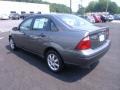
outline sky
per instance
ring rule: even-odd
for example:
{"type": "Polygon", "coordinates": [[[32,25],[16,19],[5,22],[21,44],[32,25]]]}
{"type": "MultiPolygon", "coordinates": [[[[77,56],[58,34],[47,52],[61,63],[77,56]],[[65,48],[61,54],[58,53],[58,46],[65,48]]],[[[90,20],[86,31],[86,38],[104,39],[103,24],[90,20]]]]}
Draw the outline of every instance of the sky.
{"type": "MultiPolygon", "coordinates": [[[[42,0],[45,1],[53,3],[64,4],[67,6],[69,6],[70,0],[42,0]]],[[[71,0],[72,2],[72,9],[75,13],[78,9],[78,3],[79,5],[81,0],[71,0]]],[[[82,0],[82,4],[85,8],[89,3],[91,1],[98,1],[96,0],[82,0]]],[[[117,5],[120,6],[120,0],[110,0],[116,2],[117,5]]]]}

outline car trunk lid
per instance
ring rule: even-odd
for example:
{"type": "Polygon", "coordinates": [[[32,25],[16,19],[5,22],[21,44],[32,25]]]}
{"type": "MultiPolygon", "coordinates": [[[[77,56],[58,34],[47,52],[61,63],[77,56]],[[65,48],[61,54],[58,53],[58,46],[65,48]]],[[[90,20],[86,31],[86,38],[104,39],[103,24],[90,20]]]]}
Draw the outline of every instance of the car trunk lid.
{"type": "Polygon", "coordinates": [[[101,28],[93,32],[90,32],[91,48],[94,49],[95,49],[99,47],[105,43],[109,36],[109,28],[101,28]]]}
{"type": "MultiPolygon", "coordinates": [[[[83,30],[89,33],[89,35],[88,33],[91,43],[91,49],[95,49],[99,47],[105,43],[109,36],[109,28],[105,27],[99,28],[101,27],[97,27],[93,25],[92,25],[88,27],[87,26],[83,26],[78,29],[78,28],[74,30],[78,30],[76,31],[80,30],[78,31],[85,29],[83,30]]],[[[86,35],[85,36],[86,38],[86,35]]]]}

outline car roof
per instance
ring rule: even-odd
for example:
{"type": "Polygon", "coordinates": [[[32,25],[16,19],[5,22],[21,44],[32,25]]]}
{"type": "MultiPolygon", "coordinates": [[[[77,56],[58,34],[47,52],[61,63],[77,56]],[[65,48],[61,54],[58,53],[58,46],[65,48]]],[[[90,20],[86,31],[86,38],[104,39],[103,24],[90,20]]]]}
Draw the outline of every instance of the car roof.
{"type": "Polygon", "coordinates": [[[64,16],[68,15],[72,15],[74,14],[70,14],[58,13],[52,13],[48,14],[34,14],[29,17],[34,17],[43,16],[54,17],[59,16],[63,16],[64,14],[64,16]]]}

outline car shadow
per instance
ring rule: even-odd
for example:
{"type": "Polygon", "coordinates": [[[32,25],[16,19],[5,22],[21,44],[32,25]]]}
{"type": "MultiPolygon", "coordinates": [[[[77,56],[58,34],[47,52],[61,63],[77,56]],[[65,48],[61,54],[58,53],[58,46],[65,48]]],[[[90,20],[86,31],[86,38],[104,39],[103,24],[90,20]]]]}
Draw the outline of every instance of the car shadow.
{"type": "Polygon", "coordinates": [[[99,61],[94,64],[93,64],[91,69],[83,69],[78,66],[70,65],[66,65],[64,70],[61,72],[56,74],[56,73],[51,72],[48,68],[46,63],[44,59],[43,59],[38,56],[28,52],[21,49],[19,49],[16,51],[12,51],[9,46],[9,45],[6,46],[6,50],[7,49],[10,51],[6,53],[9,54],[13,53],[17,56],[23,59],[20,60],[23,60],[34,66],[43,72],[48,74],[56,78],[65,82],[69,82],[69,83],[77,81],[81,79],[87,75],[98,65],[99,61]]]}

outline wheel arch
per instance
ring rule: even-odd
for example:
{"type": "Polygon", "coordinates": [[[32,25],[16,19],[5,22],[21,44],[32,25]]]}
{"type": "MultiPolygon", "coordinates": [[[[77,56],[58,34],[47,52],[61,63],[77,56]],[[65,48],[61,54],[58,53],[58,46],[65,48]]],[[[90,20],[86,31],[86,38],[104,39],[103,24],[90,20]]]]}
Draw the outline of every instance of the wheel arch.
{"type": "Polygon", "coordinates": [[[61,54],[56,48],[52,47],[47,47],[44,51],[43,55],[44,57],[45,58],[48,51],[52,50],[56,52],[57,52],[58,56],[59,55],[63,62],[64,62],[64,61],[61,54]]]}
{"type": "Polygon", "coordinates": [[[51,50],[53,50],[57,52],[59,55],[59,53],[55,48],[51,47],[47,47],[44,51],[44,52],[43,54],[45,58],[46,53],[51,50]]]}

